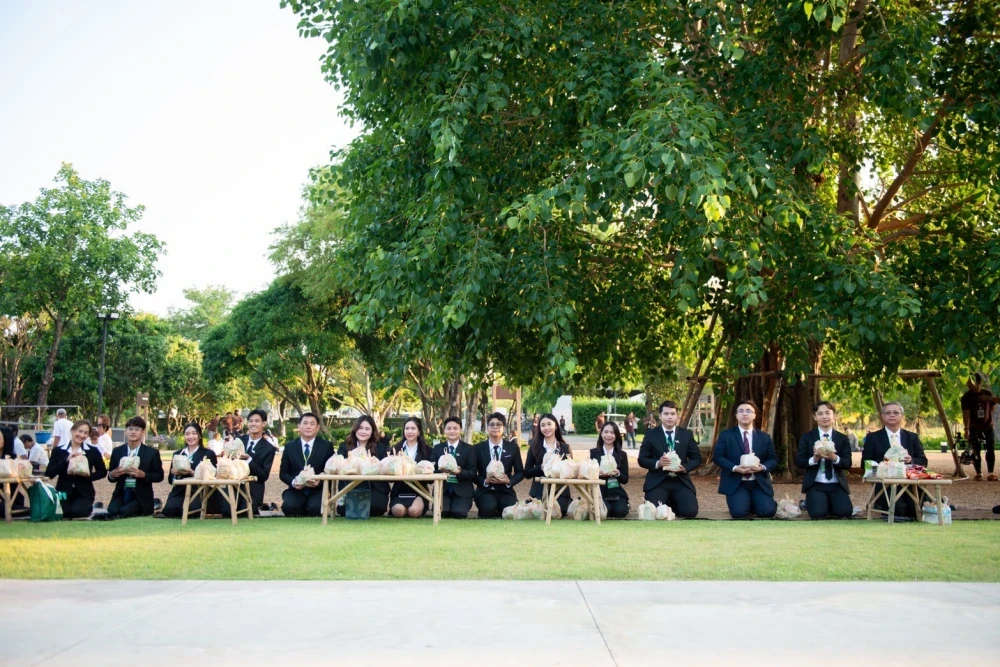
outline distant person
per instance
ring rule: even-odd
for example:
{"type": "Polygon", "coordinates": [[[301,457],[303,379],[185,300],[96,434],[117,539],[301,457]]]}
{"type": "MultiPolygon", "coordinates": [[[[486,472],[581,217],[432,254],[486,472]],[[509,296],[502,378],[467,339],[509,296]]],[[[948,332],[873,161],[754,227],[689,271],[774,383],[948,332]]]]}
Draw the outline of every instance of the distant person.
{"type": "Polygon", "coordinates": [[[860,452],[861,450],[859,443],[858,438],[855,432],[852,428],[848,427],[846,430],[846,434],[849,440],[851,452],[860,452]]]}
{"type": "Polygon", "coordinates": [[[56,411],[56,420],[53,426],[52,435],[52,445],[53,449],[64,445],[69,442],[73,423],[67,417],[67,411],[61,408],[56,411]]]}
{"type": "Polygon", "coordinates": [[[215,440],[215,435],[218,433],[221,417],[219,414],[215,414],[213,418],[210,421],[206,430],[207,437],[209,441],[215,440]]]}
{"type": "MultiPolygon", "coordinates": [[[[233,426],[234,432],[238,435],[242,435],[244,426],[244,420],[242,415],[240,411],[236,411],[233,415],[233,426]]],[[[266,425],[267,422],[267,414],[260,411],[263,415],[263,420],[266,425]]]]}
{"type": "Polygon", "coordinates": [[[629,497],[624,487],[628,482],[629,477],[628,462],[628,457],[622,449],[622,436],[615,422],[608,422],[600,433],[597,446],[590,450],[590,458],[599,462],[603,456],[611,456],[616,462],[617,470],[612,473],[600,473],[600,478],[605,480],[605,485],[600,487],[602,499],[607,509],[607,517],[612,518],[626,518],[630,511],[630,502],[629,497]]]}
{"type": "Polygon", "coordinates": [[[91,516],[96,495],[93,483],[106,475],[107,471],[104,460],[99,451],[87,442],[90,430],[90,423],[82,420],[71,424],[70,434],[63,446],[53,449],[51,457],[45,471],[45,477],[58,478],[55,489],[66,496],[60,500],[64,519],[85,518],[91,516]],[[88,472],[69,474],[68,466],[71,459],[80,456],[86,457],[88,472]]]}
{"type": "Polygon", "coordinates": [[[126,421],[126,443],[113,449],[108,479],[115,487],[105,515],[106,519],[121,519],[139,516],[152,516],[154,500],[153,485],[163,481],[164,475],[161,458],[158,450],[145,444],[146,428],[147,424],[142,417],[135,416],[126,421]],[[139,458],[138,468],[121,468],[121,461],[126,456],[139,458]]]}
{"type": "MultiPolygon", "coordinates": [[[[539,436],[530,442],[524,466],[524,473],[526,478],[535,480],[544,477],[544,471],[542,466],[545,455],[551,453],[556,454],[562,459],[573,458],[572,450],[565,440],[554,415],[548,413],[541,416],[538,426],[539,436]]],[[[567,487],[556,499],[565,518],[571,499],[570,491],[567,487]]],[[[540,481],[533,481],[529,490],[529,496],[542,501],[544,488],[540,481]]]]}
{"type": "MultiPolygon", "coordinates": [[[[868,433],[865,439],[862,457],[862,468],[866,459],[881,464],[891,445],[898,444],[908,452],[903,459],[903,463],[927,466],[928,462],[917,434],[903,428],[904,412],[903,406],[898,402],[893,401],[884,404],[882,411],[882,421],[884,428],[868,433]]],[[[894,517],[917,519],[917,508],[909,494],[900,494],[897,500],[894,517]]],[[[876,495],[875,508],[884,511],[888,508],[882,484],[876,483],[874,491],[876,495]]]]}
{"type": "Polygon", "coordinates": [[[595,420],[595,425],[596,433],[600,434],[602,431],[606,421],[605,414],[604,412],[600,412],[597,416],[595,420]]]}
{"type": "Polygon", "coordinates": [[[224,446],[225,442],[221,432],[215,431],[211,440],[208,444],[208,447],[215,453],[217,457],[222,455],[224,451],[224,446]]]}
{"type": "Polygon", "coordinates": [[[28,452],[24,443],[19,434],[19,425],[15,425],[10,428],[11,435],[13,436],[14,450],[17,459],[28,459],[28,452]]]}
{"type": "Polygon", "coordinates": [[[109,415],[99,415],[97,425],[97,430],[99,434],[98,442],[98,446],[105,459],[109,460],[112,452],[114,448],[114,444],[110,433],[111,429],[111,423],[109,415]]]}
{"type": "Polygon", "coordinates": [[[525,478],[520,450],[515,443],[502,439],[507,420],[502,413],[496,412],[489,415],[487,419],[488,439],[474,446],[476,462],[478,487],[475,498],[479,519],[497,518],[501,517],[504,509],[517,503],[517,499],[515,487],[525,478]],[[500,462],[503,467],[503,472],[500,476],[487,475],[486,471],[491,462],[500,462]]]}
{"type": "Polygon", "coordinates": [[[565,418],[564,416],[560,416],[559,421],[560,428],[564,433],[566,430],[566,425],[565,418]]]}
{"type": "Polygon", "coordinates": [[[985,448],[988,477],[988,481],[997,481],[998,478],[994,471],[995,463],[995,440],[993,428],[994,405],[999,401],[986,386],[986,377],[977,371],[967,382],[968,391],[961,396],[961,403],[963,419],[963,433],[973,450],[973,465],[976,473],[974,481],[983,481],[981,453],[985,448]]]}
{"type": "Polygon", "coordinates": [[[317,474],[321,474],[328,459],[334,455],[335,444],[317,435],[321,424],[319,417],[310,411],[301,415],[298,426],[299,436],[286,444],[283,450],[279,471],[279,477],[288,487],[282,494],[282,511],[285,517],[321,516],[322,510],[322,488],[318,480],[309,480],[302,486],[295,484],[295,479],[302,471],[309,464],[317,474]]]}
{"type": "Polygon", "coordinates": [[[720,468],[719,493],[725,495],[729,511],[733,519],[745,518],[752,514],[759,518],[772,518],[777,510],[770,473],[778,464],[777,454],[770,436],[754,427],[757,406],[752,400],[746,400],[738,403],[736,410],[737,426],[723,431],[716,442],[713,460],[720,468]],[[741,456],[752,452],[760,461],[753,467],[740,465],[741,456]]]}
{"type": "Polygon", "coordinates": [[[847,476],[852,464],[851,447],[848,437],[834,428],[836,409],[830,401],[819,401],[813,411],[817,427],[804,434],[799,442],[795,464],[805,471],[801,491],[806,494],[806,510],[811,519],[836,518],[848,518],[853,514],[853,508],[847,476]],[[836,450],[833,454],[819,454],[817,443],[832,444],[836,450]]]}
{"type": "Polygon", "coordinates": [[[50,460],[49,455],[44,445],[36,443],[33,437],[29,435],[25,435],[22,439],[24,445],[28,452],[28,461],[32,463],[33,471],[38,473],[46,468],[50,460]]]}
{"type": "Polygon", "coordinates": [[[532,418],[531,435],[530,440],[533,441],[539,437],[539,431],[540,415],[537,413],[535,413],[532,418]]]}
{"type": "MultiPolygon", "coordinates": [[[[202,461],[207,459],[214,467],[218,462],[217,457],[213,451],[202,445],[202,431],[200,425],[194,422],[185,425],[183,432],[184,447],[174,453],[173,456],[184,455],[190,460],[191,469],[174,473],[172,464],[168,475],[168,479],[171,489],[162,509],[162,516],[166,518],[182,518],[186,489],[182,486],[174,486],[175,480],[192,477],[195,469],[202,461]]],[[[215,493],[210,496],[209,505],[205,510],[209,513],[220,513],[220,509],[223,502],[219,494],[215,493]]],[[[201,495],[196,500],[193,496],[188,511],[195,512],[201,510],[201,495]]]]}
{"type": "Polygon", "coordinates": [[[643,486],[644,499],[656,505],[662,503],[669,506],[678,518],[695,518],[699,511],[697,495],[690,473],[701,465],[702,459],[698,443],[691,431],[678,426],[679,416],[676,403],[667,399],[659,405],[660,425],[647,429],[638,456],[638,464],[648,471],[643,486]],[[669,452],[674,452],[679,460],[679,469],[675,471],[666,470],[669,452]]]}
{"type": "Polygon", "coordinates": [[[635,438],[637,424],[634,412],[629,412],[624,422],[625,430],[625,437],[631,449],[636,449],[636,436],[635,438]]]}
{"type": "Polygon", "coordinates": [[[225,431],[226,435],[235,437],[236,435],[233,430],[234,420],[233,414],[231,411],[226,413],[226,414],[222,421],[225,431]]]}

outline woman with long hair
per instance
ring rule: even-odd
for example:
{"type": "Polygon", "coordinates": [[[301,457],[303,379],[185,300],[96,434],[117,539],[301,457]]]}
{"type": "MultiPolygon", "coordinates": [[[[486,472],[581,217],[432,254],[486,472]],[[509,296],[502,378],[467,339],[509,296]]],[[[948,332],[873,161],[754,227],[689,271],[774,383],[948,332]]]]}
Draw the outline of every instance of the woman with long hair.
{"type": "Polygon", "coordinates": [[[61,502],[64,519],[87,518],[92,514],[95,495],[94,482],[105,477],[107,470],[103,457],[97,447],[88,443],[91,427],[88,421],[82,420],[72,423],[69,442],[54,448],[44,476],[51,478],[59,477],[55,488],[66,496],[61,502]],[[68,469],[71,458],[81,456],[86,457],[88,474],[82,472],[70,474],[68,469]]]}
{"type": "MultiPolygon", "coordinates": [[[[407,456],[415,462],[431,460],[431,449],[425,439],[422,421],[415,417],[410,417],[404,422],[403,431],[403,440],[391,449],[391,454],[399,456],[407,456]]],[[[427,510],[427,506],[423,498],[416,493],[412,488],[403,482],[396,482],[392,485],[389,504],[392,516],[399,518],[407,516],[412,517],[419,517],[425,514],[427,510]]]]}
{"type": "Polygon", "coordinates": [[[599,462],[603,455],[612,456],[616,463],[617,469],[614,473],[606,474],[602,472],[599,477],[605,480],[605,485],[601,487],[601,494],[607,508],[609,518],[623,518],[627,516],[630,510],[629,498],[624,488],[628,481],[629,474],[628,465],[628,456],[623,450],[622,435],[616,423],[612,421],[607,421],[598,437],[598,442],[596,447],[590,450],[590,458],[599,462]]]}
{"type": "MultiPolygon", "coordinates": [[[[381,459],[385,458],[388,454],[388,448],[378,441],[378,428],[373,418],[368,415],[362,415],[354,423],[349,434],[339,448],[338,452],[341,456],[348,457],[353,450],[360,448],[368,455],[381,459]]],[[[370,510],[370,516],[382,516],[386,514],[389,499],[390,489],[388,482],[364,482],[354,488],[363,489],[369,489],[371,501],[370,510]]],[[[337,506],[337,514],[344,515],[346,511],[346,505],[337,506]]],[[[340,482],[340,488],[346,486],[348,482],[340,482]]]]}
{"type": "MultiPolygon", "coordinates": [[[[168,518],[181,518],[183,513],[183,505],[185,490],[183,486],[173,486],[175,479],[181,479],[191,477],[195,468],[206,458],[215,466],[218,462],[216,454],[210,449],[203,446],[202,429],[198,423],[194,422],[185,425],[183,431],[184,447],[173,454],[173,456],[184,455],[190,460],[190,470],[175,472],[172,465],[168,476],[168,481],[172,487],[161,512],[162,516],[168,518]]],[[[221,511],[218,504],[220,494],[215,493],[211,497],[207,511],[214,514],[221,511]]],[[[189,510],[195,512],[201,510],[201,499],[191,500],[189,510]]]]}
{"type": "MultiPolygon", "coordinates": [[[[546,413],[540,417],[538,424],[538,437],[532,439],[526,459],[524,474],[529,479],[542,478],[544,474],[542,467],[544,456],[550,453],[556,453],[561,459],[572,458],[572,450],[565,440],[557,419],[552,413],[546,413]]],[[[569,489],[565,489],[556,499],[564,516],[566,516],[571,497],[569,489]]],[[[537,481],[533,481],[529,491],[530,496],[539,499],[543,498],[543,485],[537,481]]]]}

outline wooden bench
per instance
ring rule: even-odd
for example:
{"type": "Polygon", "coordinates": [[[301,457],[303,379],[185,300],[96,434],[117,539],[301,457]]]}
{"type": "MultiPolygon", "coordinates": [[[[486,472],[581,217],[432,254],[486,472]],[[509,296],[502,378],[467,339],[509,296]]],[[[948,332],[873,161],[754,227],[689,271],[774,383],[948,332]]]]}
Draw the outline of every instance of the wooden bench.
{"type": "Polygon", "coordinates": [[[873,513],[888,516],[888,523],[893,524],[896,504],[900,497],[900,491],[912,498],[916,507],[917,521],[921,521],[922,504],[919,491],[923,487],[927,495],[933,498],[937,507],[938,525],[944,525],[944,508],[941,487],[953,484],[951,479],[914,479],[892,478],[864,477],[863,482],[873,484],[867,507],[867,519],[871,521],[873,513]],[[887,500],[887,510],[880,510],[872,507],[880,492],[887,500]]]}
{"type": "Polygon", "coordinates": [[[443,485],[449,475],[442,473],[431,474],[395,475],[342,475],[320,474],[312,478],[322,482],[322,524],[326,525],[331,516],[336,517],[336,503],[349,492],[364,482],[378,481],[389,482],[402,482],[406,484],[425,500],[433,505],[433,524],[437,525],[441,518],[441,502],[443,495],[443,485]],[[331,485],[341,481],[349,482],[344,488],[337,490],[332,490],[331,485]],[[423,483],[432,483],[432,491],[428,492],[423,483]]]}
{"type": "Polygon", "coordinates": [[[579,479],[559,479],[543,477],[537,480],[543,485],[543,501],[545,505],[545,517],[546,525],[550,525],[554,505],[558,496],[566,489],[571,487],[577,490],[584,500],[589,502],[592,509],[591,514],[596,524],[600,526],[600,503],[602,498],[598,488],[605,485],[606,481],[602,479],[593,480],[579,479]]]}
{"type": "Polygon", "coordinates": [[[201,519],[206,519],[207,513],[208,501],[214,493],[218,492],[230,505],[232,522],[236,526],[239,513],[245,513],[248,520],[253,520],[253,502],[250,492],[250,483],[256,481],[256,476],[250,476],[238,480],[226,479],[200,480],[191,478],[175,479],[173,485],[185,487],[181,524],[186,525],[190,511],[190,504],[192,500],[201,498],[201,508],[193,511],[201,513],[201,519]],[[238,500],[241,496],[246,502],[246,508],[238,511],[238,500]]]}

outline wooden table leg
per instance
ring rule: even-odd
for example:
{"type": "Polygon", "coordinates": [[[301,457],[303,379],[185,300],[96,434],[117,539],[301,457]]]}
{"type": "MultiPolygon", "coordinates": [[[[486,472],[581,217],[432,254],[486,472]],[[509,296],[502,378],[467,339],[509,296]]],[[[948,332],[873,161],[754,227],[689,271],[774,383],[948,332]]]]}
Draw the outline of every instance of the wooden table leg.
{"type": "Polygon", "coordinates": [[[185,487],[185,492],[182,510],[182,515],[181,524],[182,526],[186,525],[188,519],[189,511],[189,507],[191,496],[191,485],[188,483],[185,487]]]}
{"type": "Polygon", "coordinates": [[[596,525],[600,525],[601,521],[600,512],[600,507],[598,503],[599,494],[597,485],[590,485],[589,489],[591,496],[591,502],[595,519],[596,525]]]}
{"type": "MultiPolygon", "coordinates": [[[[232,524],[237,526],[238,520],[238,494],[234,493],[234,489],[233,485],[227,485],[224,487],[226,490],[226,495],[231,505],[232,524]]],[[[252,508],[250,512],[252,515],[252,508]]]]}
{"type": "Polygon", "coordinates": [[[433,523],[436,526],[440,522],[442,515],[443,485],[443,480],[434,480],[434,500],[433,523]]]}
{"type": "Polygon", "coordinates": [[[554,499],[555,497],[555,484],[550,484],[543,487],[543,495],[545,506],[546,525],[550,525],[552,516],[554,499]]]}
{"type": "Polygon", "coordinates": [[[322,525],[327,525],[329,512],[330,480],[323,480],[321,509],[322,525]]]}
{"type": "Polygon", "coordinates": [[[891,526],[894,522],[894,516],[897,500],[898,502],[898,494],[899,486],[895,484],[890,484],[888,508],[889,512],[888,517],[888,522],[891,526]]]}
{"type": "Polygon", "coordinates": [[[935,500],[938,512],[938,525],[941,526],[945,525],[943,516],[943,512],[944,508],[941,490],[941,485],[934,485],[935,491],[935,500]]]}
{"type": "Polygon", "coordinates": [[[197,489],[195,494],[196,498],[200,498],[200,520],[207,520],[207,514],[206,509],[208,500],[212,495],[213,491],[213,487],[205,485],[202,485],[197,489]]]}
{"type": "MultiPolygon", "coordinates": [[[[244,482],[236,487],[236,504],[233,509],[236,510],[240,497],[241,489],[242,489],[246,499],[248,508],[252,508],[252,497],[250,491],[250,482],[244,482]]],[[[254,518],[252,510],[247,512],[247,520],[251,522],[254,518]]]]}
{"type": "Polygon", "coordinates": [[[10,489],[10,482],[3,482],[3,489],[2,493],[4,502],[4,514],[6,523],[12,523],[12,503],[10,489]]]}

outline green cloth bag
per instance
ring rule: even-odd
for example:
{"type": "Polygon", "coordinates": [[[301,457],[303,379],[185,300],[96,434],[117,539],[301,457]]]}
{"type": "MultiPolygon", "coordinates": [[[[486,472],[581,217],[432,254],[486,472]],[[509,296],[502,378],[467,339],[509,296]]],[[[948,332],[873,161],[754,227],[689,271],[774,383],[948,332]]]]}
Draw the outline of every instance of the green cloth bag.
{"type": "Polygon", "coordinates": [[[369,489],[363,489],[357,488],[348,492],[345,496],[345,518],[355,520],[369,520],[371,504],[371,493],[369,489]]]}
{"type": "Polygon", "coordinates": [[[35,522],[57,521],[57,511],[61,494],[51,485],[38,481],[28,488],[28,494],[30,505],[30,521],[35,522]]]}

